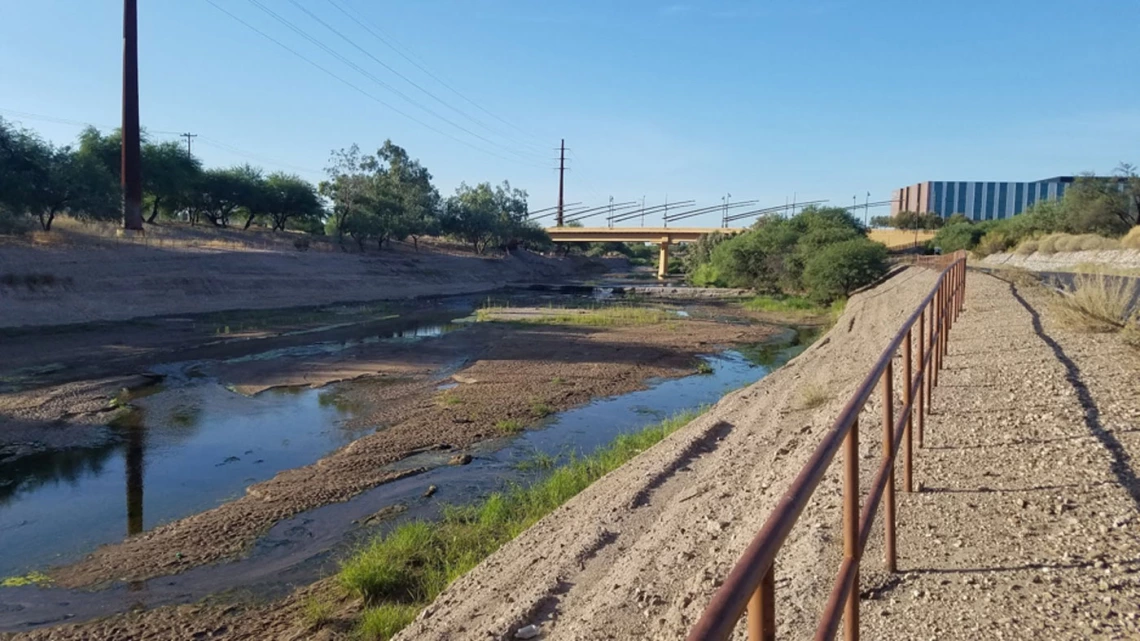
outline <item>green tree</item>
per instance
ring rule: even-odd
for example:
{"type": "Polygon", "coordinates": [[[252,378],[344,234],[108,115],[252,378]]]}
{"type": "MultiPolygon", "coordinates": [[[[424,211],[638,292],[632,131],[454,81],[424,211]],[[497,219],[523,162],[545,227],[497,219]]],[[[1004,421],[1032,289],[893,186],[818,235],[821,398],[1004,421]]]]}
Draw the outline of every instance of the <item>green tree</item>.
{"type": "Polygon", "coordinates": [[[500,246],[509,249],[520,244],[541,238],[537,225],[527,220],[527,192],[511,188],[505,181],[501,186],[493,187],[488,183],[481,183],[472,188],[464,182],[446,202],[440,228],[443,232],[471,245],[475,252],[481,254],[490,246],[500,246]]]}
{"type": "Polygon", "coordinates": [[[965,214],[961,213],[955,213],[946,219],[944,226],[948,226],[960,224],[969,224],[972,222],[965,214]]]}
{"type": "Polygon", "coordinates": [[[803,277],[804,284],[812,298],[822,303],[827,303],[849,295],[856,289],[870,284],[886,273],[888,252],[885,246],[871,241],[865,238],[858,238],[829,245],[812,255],[805,267],[803,277]]]}
{"type": "Polygon", "coordinates": [[[894,219],[890,216],[876,216],[871,218],[870,224],[874,228],[893,228],[895,224],[894,219]]]}
{"type": "MultiPolygon", "coordinates": [[[[192,204],[194,211],[204,216],[215,226],[228,227],[231,219],[239,210],[245,210],[247,216],[244,229],[248,229],[256,217],[260,203],[258,199],[264,196],[265,186],[261,170],[247,164],[226,169],[215,168],[205,171],[196,180],[193,189],[192,204]]],[[[196,216],[191,216],[191,223],[195,222],[196,216]]]]}
{"type": "Polygon", "coordinates": [[[324,210],[313,185],[297,176],[281,172],[269,174],[262,185],[250,217],[257,215],[266,215],[271,222],[273,231],[285,230],[289,220],[320,220],[324,218],[324,210]]]}

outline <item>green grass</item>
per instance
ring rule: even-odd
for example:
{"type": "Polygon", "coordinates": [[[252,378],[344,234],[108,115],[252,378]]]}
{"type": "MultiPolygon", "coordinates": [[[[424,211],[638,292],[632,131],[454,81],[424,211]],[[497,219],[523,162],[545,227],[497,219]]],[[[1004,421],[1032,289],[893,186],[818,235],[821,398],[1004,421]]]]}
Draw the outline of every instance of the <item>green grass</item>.
{"type": "Polygon", "coordinates": [[[364,614],[358,630],[360,637],[368,641],[388,641],[414,620],[422,608],[417,605],[395,604],[387,604],[367,610],[364,614]]]}
{"type": "Polygon", "coordinates": [[[524,429],[524,425],[520,420],[514,419],[507,419],[496,422],[495,429],[504,434],[515,434],[520,432],[524,429]]]}
{"type": "Polygon", "coordinates": [[[473,568],[486,557],[597,480],[690,422],[700,412],[686,412],[640,431],[622,435],[586,457],[576,458],[552,471],[546,478],[529,486],[517,486],[493,494],[481,503],[470,506],[445,508],[442,520],[436,523],[414,522],[403,524],[387,535],[376,539],[342,563],[337,577],[339,584],[351,594],[364,600],[369,607],[359,625],[361,635],[369,639],[388,639],[413,620],[420,609],[430,602],[449,584],[473,568]]]}
{"type": "Polygon", "coordinates": [[[663,309],[648,307],[638,307],[626,305],[614,305],[583,308],[548,307],[535,314],[522,314],[527,310],[498,306],[488,306],[476,311],[477,322],[505,321],[532,324],[542,324],[584,326],[635,326],[659,324],[676,318],[663,309]]]}
{"type": "Polygon", "coordinates": [[[309,629],[318,629],[323,626],[332,621],[333,617],[334,609],[332,604],[326,601],[320,599],[315,596],[309,596],[304,601],[302,613],[302,621],[309,629]]]}
{"type": "Polygon", "coordinates": [[[457,394],[446,392],[438,396],[439,401],[443,406],[452,407],[462,405],[464,401],[457,394]]]}
{"type": "Polygon", "coordinates": [[[714,369],[707,361],[701,361],[697,364],[696,369],[697,373],[701,375],[710,375],[714,373],[714,369]]]}
{"type": "Polygon", "coordinates": [[[546,453],[536,451],[533,455],[515,465],[515,469],[524,472],[530,472],[543,471],[553,469],[558,459],[557,457],[546,453]]]}
{"type": "Polygon", "coordinates": [[[33,571],[26,575],[20,576],[7,577],[0,581],[0,587],[20,587],[29,585],[46,586],[50,585],[53,581],[47,575],[40,572],[33,571]]]}
{"type": "Polygon", "coordinates": [[[741,303],[745,308],[752,311],[786,313],[794,313],[802,315],[820,315],[825,314],[827,310],[805,297],[799,296],[782,296],[760,295],[741,303]]]}
{"type": "Polygon", "coordinates": [[[544,418],[554,413],[554,409],[549,405],[541,401],[535,401],[531,403],[531,412],[538,418],[544,418]]]}

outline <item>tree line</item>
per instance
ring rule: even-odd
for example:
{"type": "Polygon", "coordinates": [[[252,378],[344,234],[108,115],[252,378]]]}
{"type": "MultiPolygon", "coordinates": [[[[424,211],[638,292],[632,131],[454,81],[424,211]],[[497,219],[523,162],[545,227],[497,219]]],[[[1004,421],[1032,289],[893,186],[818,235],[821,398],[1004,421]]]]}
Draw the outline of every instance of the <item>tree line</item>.
{"type": "MultiPolygon", "coordinates": [[[[343,245],[351,240],[362,250],[370,242],[380,248],[390,241],[411,239],[416,246],[423,236],[449,236],[467,244],[479,254],[493,248],[547,248],[551,242],[540,226],[528,220],[527,193],[508,184],[461,184],[452,196],[442,199],[427,168],[388,139],[375,154],[362,153],[358,145],[333,152],[326,179],[316,184],[287,172],[268,172],[250,165],[207,168],[177,142],[155,142],[144,138],[142,150],[145,221],[152,224],[165,220],[247,229],[256,224],[276,231],[291,230],[334,238],[343,245]]],[[[30,130],[18,128],[0,118],[0,233],[22,233],[37,225],[46,232],[61,214],[84,220],[117,220],[121,214],[120,162],[121,136],[117,131],[105,134],[90,126],[80,134],[75,145],[55,146],[30,130]]]]}

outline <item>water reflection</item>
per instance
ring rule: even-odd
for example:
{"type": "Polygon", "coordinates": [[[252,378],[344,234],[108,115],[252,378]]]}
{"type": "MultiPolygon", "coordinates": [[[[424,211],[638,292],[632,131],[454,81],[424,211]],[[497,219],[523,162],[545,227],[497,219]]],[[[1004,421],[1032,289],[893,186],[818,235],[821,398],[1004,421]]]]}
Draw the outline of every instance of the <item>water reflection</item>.
{"type": "Polygon", "coordinates": [[[275,392],[253,397],[236,395],[213,383],[197,382],[133,401],[137,408],[110,425],[114,439],[96,448],[60,450],[31,455],[0,468],[0,577],[18,575],[32,569],[72,561],[101,544],[119,541],[125,536],[133,536],[159,525],[212,507],[241,495],[248,485],[269,478],[280,470],[306,465],[361,435],[341,425],[352,410],[327,392],[307,389],[288,394],[275,392]]]}

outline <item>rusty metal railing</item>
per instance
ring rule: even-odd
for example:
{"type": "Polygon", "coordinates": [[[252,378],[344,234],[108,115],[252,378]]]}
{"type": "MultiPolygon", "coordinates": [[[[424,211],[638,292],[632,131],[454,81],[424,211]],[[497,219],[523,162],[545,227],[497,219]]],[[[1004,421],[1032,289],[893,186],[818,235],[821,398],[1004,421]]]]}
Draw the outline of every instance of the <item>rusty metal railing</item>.
{"type": "Polygon", "coordinates": [[[749,641],[775,640],[775,558],[839,449],[843,449],[843,561],[814,637],[818,641],[833,639],[842,619],[846,641],[859,639],[859,567],[880,502],[884,505],[884,552],[887,571],[896,572],[895,461],[902,447],[904,490],[912,492],[912,452],[915,435],[921,448],[925,421],[947,350],[948,333],[961,312],[965,293],[966,258],[964,251],[944,256],[916,257],[916,265],[942,269],[936,285],[900,328],[762,527],[687,637],[688,641],[721,641],[729,638],[746,610],[749,641]],[[883,398],[883,458],[864,505],[859,510],[859,415],[879,384],[883,398]],[[901,347],[904,381],[902,411],[894,416],[894,357],[901,347]],[[916,325],[918,349],[917,368],[913,356],[916,325]]]}

